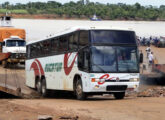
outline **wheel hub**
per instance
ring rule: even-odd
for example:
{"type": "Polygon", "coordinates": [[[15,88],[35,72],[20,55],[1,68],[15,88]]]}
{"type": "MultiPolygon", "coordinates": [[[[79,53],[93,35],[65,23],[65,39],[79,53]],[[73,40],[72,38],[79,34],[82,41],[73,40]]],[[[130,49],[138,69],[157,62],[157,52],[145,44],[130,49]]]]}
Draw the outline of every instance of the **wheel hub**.
{"type": "Polygon", "coordinates": [[[79,85],[78,83],[77,88],[76,90],[78,95],[81,95],[82,93],[82,88],[80,84],[79,85]]]}

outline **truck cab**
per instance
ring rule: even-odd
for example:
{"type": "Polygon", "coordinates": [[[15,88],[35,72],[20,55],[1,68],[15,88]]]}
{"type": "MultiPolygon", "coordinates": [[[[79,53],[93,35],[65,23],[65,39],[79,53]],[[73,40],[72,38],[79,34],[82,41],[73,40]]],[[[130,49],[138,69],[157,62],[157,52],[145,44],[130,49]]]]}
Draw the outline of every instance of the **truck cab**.
{"type": "Polygon", "coordinates": [[[26,51],[26,44],[25,40],[22,39],[16,36],[11,36],[11,37],[4,40],[2,50],[3,53],[9,53],[7,52],[14,53],[24,53],[25,55],[26,51]]]}
{"type": "Polygon", "coordinates": [[[26,44],[25,40],[20,38],[17,36],[11,36],[10,38],[4,39],[3,43],[2,44],[2,52],[5,56],[6,55],[5,61],[4,59],[2,63],[4,67],[6,67],[8,63],[20,63],[24,64],[25,63],[26,53],[26,44]]]}

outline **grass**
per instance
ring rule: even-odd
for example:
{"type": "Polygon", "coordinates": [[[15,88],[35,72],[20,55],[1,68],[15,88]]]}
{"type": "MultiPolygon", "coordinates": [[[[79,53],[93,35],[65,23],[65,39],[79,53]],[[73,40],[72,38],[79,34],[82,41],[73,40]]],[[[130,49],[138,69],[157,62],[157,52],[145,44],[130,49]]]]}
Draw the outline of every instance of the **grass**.
{"type": "Polygon", "coordinates": [[[0,13],[3,14],[7,12],[9,13],[18,14],[28,14],[27,10],[22,9],[12,10],[0,9],[0,13]]]}
{"type": "Polygon", "coordinates": [[[11,13],[18,14],[28,14],[27,10],[20,9],[18,10],[11,10],[11,13]]]}
{"type": "Polygon", "coordinates": [[[7,12],[6,9],[0,9],[0,13],[6,13],[7,12]]]}

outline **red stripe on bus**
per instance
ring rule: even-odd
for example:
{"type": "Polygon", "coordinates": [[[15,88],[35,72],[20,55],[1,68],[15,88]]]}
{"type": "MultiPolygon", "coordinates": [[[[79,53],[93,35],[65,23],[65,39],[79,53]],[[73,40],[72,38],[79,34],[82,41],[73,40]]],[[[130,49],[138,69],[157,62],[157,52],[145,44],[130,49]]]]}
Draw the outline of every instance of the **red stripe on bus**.
{"type": "Polygon", "coordinates": [[[64,70],[66,75],[69,75],[74,65],[74,63],[78,54],[76,54],[70,66],[68,66],[68,61],[72,53],[66,53],[64,56],[64,70]]]}
{"type": "Polygon", "coordinates": [[[35,60],[38,64],[40,69],[41,75],[44,75],[44,71],[40,62],[38,59],[35,59],[35,60]]]}
{"type": "Polygon", "coordinates": [[[38,66],[36,62],[34,61],[31,66],[30,69],[33,69],[34,71],[35,76],[39,76],[40,74],[38,66]]]}

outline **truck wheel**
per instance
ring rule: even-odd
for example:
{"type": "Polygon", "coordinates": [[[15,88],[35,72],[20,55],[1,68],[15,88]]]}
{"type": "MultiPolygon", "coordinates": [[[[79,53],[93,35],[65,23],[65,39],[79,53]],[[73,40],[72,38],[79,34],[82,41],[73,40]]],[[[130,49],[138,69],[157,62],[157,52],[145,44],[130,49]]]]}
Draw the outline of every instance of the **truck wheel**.
{"type": "Polygon", "coordinates": [[[86,95],[83,91],[82,83],[81,79],[78,79],[76,82],[75,90],[76,96],[78,100],[82,100],[86,99],[86,95]]]}
{"type": "Polygon", "coordinates": [[[123,99],[125,96],[125,92],[118,92],[114,93],[114,95],[115,99],[123,99]]]}
{"type": "Polygon", "coordinates": [[[8,63],[6,62],[8,61],[2,61],[2,64],[3,68],[7,68],[8,63]]]}
{"type": "Polygon", "coordinates": [[[38,93],[41,94],[41,80],[37,80],[36,87],[38,93]]]}
{"type": "Polygon", "coordinates": [[[41,86],[41,93],[43,97],[46,97],[48,95],[48,91],[46,85],[46,80],[44,79],[42,79],[41,86]]]}

